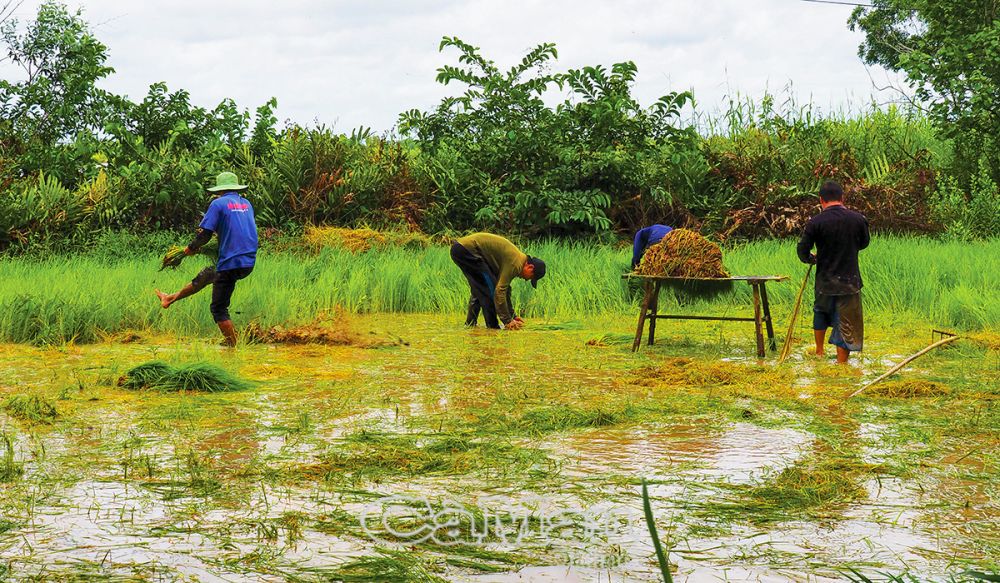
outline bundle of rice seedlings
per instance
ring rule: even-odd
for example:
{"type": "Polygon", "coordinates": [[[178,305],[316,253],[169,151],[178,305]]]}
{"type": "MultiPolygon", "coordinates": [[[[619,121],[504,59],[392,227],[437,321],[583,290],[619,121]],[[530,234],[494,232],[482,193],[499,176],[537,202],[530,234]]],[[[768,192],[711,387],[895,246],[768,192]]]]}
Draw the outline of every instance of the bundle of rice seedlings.
{"type": "Polygon", "coordinates": [[[180,391],[223,392],[244,390],[252,387],[252,384],[237,377],[217,366],[205,363],[196,363],[174,367],[159,361],[152,361],[138,366],[130,370],[119,381],[119,386],[132,390],[154,390],[163,392],[180,391]]]}
{"type": "Polygon", "coordinates": [[[722,264],[722,253],[718,246],[697,233],[687,229],[674,229],[658,243],[651,246],[647,249],[636,271],[640,275],[697,278],[721,278],[730,276],[722,264]]]}
{"type": "Polygon", "coordinates": [[[223,392],[244,390],[251,388],[252,384],[241,379],[221,368],[210,364],[202,363],[179,366],[173,370],[173,374],[161,380],[161,387],[165,387],[171,390],[184,390],[208,392],[223,392]]]}
{"type": "Polygon", "coordinates": [[[162,379],[171,373],[173,367],[161,361],[152,361],[137,366],[132,369],[124,376],[119,379],[118,385],[131,390],[138,390],[151,387],[155,385],[162,379]]]}
{"type": "Polygon", "coordinates": [[[909,398],[932,397],[945,395],[951,392],[947,386],[937,382],[925,380],[902,380],[886,382],[873,386],[868,390],[869,394],[892,398],[909,398]]]}
{"type": "Polygon", "coordinates": [[[160,271],[162,271],[167,268],[175,268],[179,266],[185,257],[185,247],[174,245],[169,247],[162,260],[160,271]]]}

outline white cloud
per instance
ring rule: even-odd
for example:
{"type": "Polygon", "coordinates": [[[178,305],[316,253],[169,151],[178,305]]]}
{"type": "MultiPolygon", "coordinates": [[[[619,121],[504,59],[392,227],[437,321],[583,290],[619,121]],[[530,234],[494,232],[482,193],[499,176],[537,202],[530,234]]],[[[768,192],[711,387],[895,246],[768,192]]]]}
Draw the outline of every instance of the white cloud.
{"type": "MultiPolygon", "coordinates": [[[[277,97],[279,118],[304,123],[318,121],[345,131],[363,124],[379,131],[391,129],[399,112],[413,108],[427,109],[458,88],[438,86],[434,81],[436,67],[454,61],[455,52],[437,53],[441,36],[457,36],[479,47],[502,67],[515,63],[530,48],[543,42],[556,42],[560,57],[557,70],[633,59],[640,69],[635,93],[644,104],[671,90],[693,89],[703,109],[712,109],[730,92],[758,96],[764,91],[781,92],[791,81],[798,102],[811,101],[822,109],[862,105],[876,96],[868,72],[855,53],[861,36],[846,29],[850,7],[780,0],[626,0],[606,3],[595,0],[516,0],[505,2],[481,0],[348,1],[294,0],[279,3],[256,0],[146,0],[142,2],[106,0],[68,0],[69,7],[81,6],[100,40],[108,46],[115,73],[103,86],[139,100],[152,82],[165,81],[171,89],[188,89],[195,103],[211,108],[227,96],[251,111],[272,96],[277,97]]],[[[29,0],[20,7],[19,17],[32,18],[39,1],[29,0]]]]}

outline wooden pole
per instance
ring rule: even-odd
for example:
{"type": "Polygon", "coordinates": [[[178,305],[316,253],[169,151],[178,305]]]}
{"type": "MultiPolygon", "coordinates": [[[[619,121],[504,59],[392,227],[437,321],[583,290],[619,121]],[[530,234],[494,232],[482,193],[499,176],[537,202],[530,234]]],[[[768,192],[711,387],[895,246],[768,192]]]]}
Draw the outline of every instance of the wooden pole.
{"type": "Polygon", "coordinates": [[[759,286],[763,286],[763,282],[751,282],[753,290],[753,301],[757,352],[758,358],[764,358],[766,354],[765,352],[763,336],[761,325],[761,308],[759,286]]]}
{"type": "Polygon", "coordinates": [[[909,357],[879,377],[863,386],[846,397],[852,398],[868,388],[882,381],[903,368],[912,361],[938,347],[949,343],[959,339],[959,336],[951,336],[933,343],[923,349],[917,353],[909,357]]]}
{"type": "Polygon", "coordinates": [[[793,310],[785,340],[778,359],[779,364],[783,362],[790,354],[794,333],[794,329],[799,317],[801,302],[814,264],[809,264],[806,275],[802,282],[793,310]]]}

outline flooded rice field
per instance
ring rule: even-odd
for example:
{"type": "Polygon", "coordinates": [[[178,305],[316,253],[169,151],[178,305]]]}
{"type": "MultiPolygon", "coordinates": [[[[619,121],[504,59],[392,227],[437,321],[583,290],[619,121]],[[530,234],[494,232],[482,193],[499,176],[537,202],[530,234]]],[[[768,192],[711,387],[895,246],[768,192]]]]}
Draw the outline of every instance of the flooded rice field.
{"type": "Polygon", "coordinates": [[[127,341],[54,348],[0,345],[0,580],[288,581],[655,581],[661,579],[643,513],[641,485],[644,479],[676,581],[812,581],[898,577],[939,580],[1000,569],[1000,414],[1000,353],[988,343],[962,342],[916,362],[897,381],[929,381],[934,391],[873,391],[845,401],[844,396],[897,360],[927,344],[927,335],[876,329],[857,366],[843,368],[799,353],[783,366],[755,359],[745,328],[731,325],[677,324],[663,327],[658,345],[631,354],[627,321],[592,322],[507,333],[467,329],[441,316],[378,316],[353,321],[360,331],[404,340],[365,347],[251,344],[230,352],[207,339],[129,335],[127,341]],[[125,389],[121,380],[135,365],[157,360],[177,365],[209,363],[253,384],[248,390],[210,393],[125,389]]]}

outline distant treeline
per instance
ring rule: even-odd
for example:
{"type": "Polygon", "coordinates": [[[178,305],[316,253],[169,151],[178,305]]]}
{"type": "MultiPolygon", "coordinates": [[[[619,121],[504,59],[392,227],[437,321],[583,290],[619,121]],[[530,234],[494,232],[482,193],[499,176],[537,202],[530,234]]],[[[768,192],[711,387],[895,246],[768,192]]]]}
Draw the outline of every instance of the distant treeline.
{"type": "Polygon", "coordinates": [[[192,228],[207,205],[205,187],[219,171],[232,170],[248,183],[260,227],[291,232],[305,224],[400,226],[432,233],[485,229],[549,236],[599,235],[627,231],[655,221],[688,226],[723,239],[793,236],[816,207],[815,193],[821,180],[842,181],[854,206],[869,215],[875,230],[990,237],[1000,228],[1000,199],[992,166],[957,163],[952,138],[944,139],[929,118],[913,111],[872,106],[864,112],[817,116],[813,108],[788,102],[736,100],[715,118],[694,123],[693,95],[673,92],[645,107],[630,94],[638,70],[632,62],[555,72],[556,46],[540,44],[511,69],[502,70],[461,39],[444,38],[441,50],[458,51],[458,65],[440,67],[437,82],[464,86],[430,111],[409,110],[399,116],[398,133],[379,136],[362,127],[346,135],[324,127],[278,126],[273,99],[251,114],[228,99],[211,110],[191,105],[188,92],[154,84],[140,103],[98,88],[98,82],[114,72],[106,65],[108,50],[94,36],[81,14],[49,1],[29,24],[9,20],[1,26],[6,54],[25,71],[21,81],[0,80],[0,249],[75,247],[108,230],[148,231],[192,228]],[[569,98],[553,107],[542,98],[553,90],[569,91],[569,98]]]}

